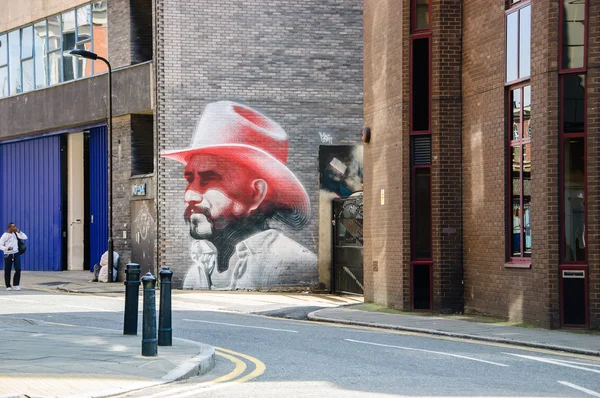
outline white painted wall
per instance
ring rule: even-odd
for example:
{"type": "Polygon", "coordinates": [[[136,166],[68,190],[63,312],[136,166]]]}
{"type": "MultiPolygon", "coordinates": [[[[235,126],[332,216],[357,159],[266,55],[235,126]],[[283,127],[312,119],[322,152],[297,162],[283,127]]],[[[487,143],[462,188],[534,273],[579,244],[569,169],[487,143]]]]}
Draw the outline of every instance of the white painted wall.
{"type": "Polygon", "coordinates": [[[68,270],[83,270],[84,262],[84,160],[84,138],[83,133],[76,133],[68,135],[68,250],[68,270]]]}

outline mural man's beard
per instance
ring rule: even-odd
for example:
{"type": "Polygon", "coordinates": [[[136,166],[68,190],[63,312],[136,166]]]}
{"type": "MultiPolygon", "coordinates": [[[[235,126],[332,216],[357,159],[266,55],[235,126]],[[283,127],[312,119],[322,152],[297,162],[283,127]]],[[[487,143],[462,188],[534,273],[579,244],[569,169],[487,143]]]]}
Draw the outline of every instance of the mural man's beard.
{"type": "Polygon", "coordinates": [[[267,224],[265,215],[261,214],[248,217],[240,217],[234,220],[230,220],[223,228],[215,228],[216,224],[210,213],[210,210],[202,208],[196,208],[192,211],[187,210],[184,217],[186,222],[189,226],[190,235],[193,239],[200,240],[205,240],[211,242],[217,250],[217,268],[219,272],[225,272],[229,267],[229,260],[234,253],[237,244],[255,234],[263,231],[269,228],[267,224]]]}
{"type": "Polygon", "coordinates": [[[191,237],[195,239],[209,239],[213,235],[214,231],[214,225],[207,209],[205,215],[204,212],[192,214],[189,219],[185,219],[189,223],[190,233],[191,237]]]}

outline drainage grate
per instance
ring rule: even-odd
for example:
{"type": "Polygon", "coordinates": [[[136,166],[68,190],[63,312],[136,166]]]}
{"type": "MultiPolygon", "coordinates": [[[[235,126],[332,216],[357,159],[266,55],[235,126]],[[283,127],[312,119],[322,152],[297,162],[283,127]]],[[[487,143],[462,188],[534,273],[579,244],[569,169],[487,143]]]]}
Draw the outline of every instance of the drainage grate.
{"type": "Polygon", "coordinates": [[[66,282],[62,281],[60,282],[49,282],[39,283],[39,285],[52,286],[56,286],[66,284],[70,282],[66,282]]]}

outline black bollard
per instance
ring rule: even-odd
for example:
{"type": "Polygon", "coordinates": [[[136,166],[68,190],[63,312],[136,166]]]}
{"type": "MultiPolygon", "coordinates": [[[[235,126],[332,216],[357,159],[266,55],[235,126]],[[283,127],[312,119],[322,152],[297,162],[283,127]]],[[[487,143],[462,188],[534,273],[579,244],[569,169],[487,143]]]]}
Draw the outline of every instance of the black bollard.
{"type": "Polygon", "coordinates": [[[140,284],[140,265],[135,263],[129,263],[126,267],[126,280],[124,283],[126,287],[125,296],[124,324],[123,331],[124,335],[137,335],[138,317],[139,288],[140,284]]]}
{"type": "Polygon", "coordinates": [[[172,346],[172,320],[171,297],[171,283],[173,272],[167,267],[163,267],[159,273],[160,277],[160,300],[159,319],[158,342],[158,346],[172,346]]]}
{"type": "Polygon", "coordinates": [[[156,285],[156,278],[149,272],[142,277],[143,291],[143,325],[142,348],[142,356],[157,356],[157,340],[156,317],[155,289],[156,285]]]}

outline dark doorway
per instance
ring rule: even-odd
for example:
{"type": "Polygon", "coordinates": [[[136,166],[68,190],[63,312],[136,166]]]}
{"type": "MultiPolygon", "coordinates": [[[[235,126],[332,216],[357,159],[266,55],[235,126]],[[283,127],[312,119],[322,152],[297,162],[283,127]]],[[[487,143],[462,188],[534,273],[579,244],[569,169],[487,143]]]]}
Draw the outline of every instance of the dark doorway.
{"type": "Polygon", "coordinates": [[[412,284],[413,306],[413,310],[431,310],[431,264],[412,264],[412,284]]]}

